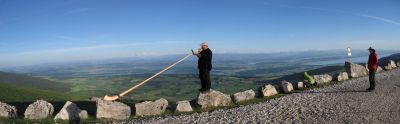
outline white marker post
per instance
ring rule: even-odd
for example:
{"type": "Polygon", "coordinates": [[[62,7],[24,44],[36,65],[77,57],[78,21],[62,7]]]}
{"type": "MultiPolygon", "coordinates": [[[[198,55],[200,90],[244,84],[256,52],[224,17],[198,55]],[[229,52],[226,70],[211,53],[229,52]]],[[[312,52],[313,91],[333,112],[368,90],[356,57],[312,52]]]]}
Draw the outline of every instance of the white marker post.
{"type": "Polygon", "coordinates": [[[350,63],[351,61],[351,47],[347,47],[347,54],[349,61],[350,63]]]}

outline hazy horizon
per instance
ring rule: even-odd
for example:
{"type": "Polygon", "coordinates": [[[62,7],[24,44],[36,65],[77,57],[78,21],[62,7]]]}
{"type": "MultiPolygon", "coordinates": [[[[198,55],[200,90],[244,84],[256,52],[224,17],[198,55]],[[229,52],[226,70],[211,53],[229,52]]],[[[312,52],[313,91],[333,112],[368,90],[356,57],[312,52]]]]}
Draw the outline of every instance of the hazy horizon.
{"type": "MultiPolygon", "coordinates": [[[[175,54],[167,54],[159,55],[161,54],[146,55],[128,56],[118,57],[102,58],[92,59],[70,60],[66,59],[64,60],[60,60],[41,62],[40,61],[35,63],[35,62],[30,61],[27,63],[22,63],[14,62],[10,64],[6,63],[11,63],[4,60],[0,61],[0,63],[3,62],[5,63],[0,64],[0,69],[3,68],[11,68],[26,67],[35,66],[58,65],[68,65],[80,63],[102,63],[106,62],[106,63],[111,61],[114,62],[120,60],[144,60],[159,59],[167,57],[170,57],[169,60],[174,60],[175,59],[177,60],[186,55],[181,53],[177,53],[175,54]]],[[[339,53],[340,54],[339,52],[343,53],[343,56],[347,56],[347,54],[346,49],[331,49],[329,50],[318,50],[296,51],[275,51],[260,53],[262,52],[215,52],[213,53],[217,56],[214,57],[218,57],[218,55],[224,55],[229,54],[234,55],[238,54],[249,55],[254,55],[265,54],[272,55],[274,54],[279,56],[280,54],[291,55],[295,54],[312,53],[318,53],[320,54],[325,52],[328,53],[332,53],[335,55],[339,53]]],[[[353,49],[353,57],[366,56],[368,53],[368,51],[364,49],[353,49]]],[[[388,54],[400,53],[400,50],[386,50],[378,49],[378,55],[380,55],[381,50],[384,54],[388,54]]],[[[332,56],[328,54],[327,54],[327,56],[332,56]]]]}

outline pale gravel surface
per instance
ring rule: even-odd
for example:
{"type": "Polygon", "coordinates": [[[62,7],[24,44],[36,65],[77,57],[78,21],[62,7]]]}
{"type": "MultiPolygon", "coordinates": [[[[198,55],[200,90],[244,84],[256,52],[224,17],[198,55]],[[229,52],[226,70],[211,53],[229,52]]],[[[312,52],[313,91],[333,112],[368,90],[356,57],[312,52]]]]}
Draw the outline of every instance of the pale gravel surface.
{"type": "Polygon", "coordinates": [[[197,113],[186,115],[163,117],[158,117],[141,120],[132,120],[120,123],[179,123],[186,123],[190,124],[197,123],[268,123],[400,123],[400,69],[396,69],[390,71],[377,74],[377,83],[376,90],[372,92],[364,92],[369,85],[368,81],[368,77],[363,77],[342,82],[323,88],[310,90],[299,93],[295,93],[261,103],[243,106],[235,108],[223,110],[223,109],[210,112],[197,113]]]}

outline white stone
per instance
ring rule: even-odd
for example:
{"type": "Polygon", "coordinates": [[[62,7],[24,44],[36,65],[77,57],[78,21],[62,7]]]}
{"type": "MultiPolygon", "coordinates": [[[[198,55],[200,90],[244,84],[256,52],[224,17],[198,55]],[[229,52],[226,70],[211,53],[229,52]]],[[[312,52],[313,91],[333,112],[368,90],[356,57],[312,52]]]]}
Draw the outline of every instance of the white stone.
{"type": "Polygon", "coordinates": [[[392,66],[388,65],[383,67],[385,68],[383,69],[388,70],[392,70],[393,69],[392,66]]]}
{"type": "Polygon", "coordinates": [[[166,109],[168,105],[168,101],[166,99],[162,98],[153,102],[154,101],[147,101],[135,104],[136,111],[136,115],[139,116],[159,115],[163,113],[166,109]]]}
{"type": "Polygon", "coordinates": [[[392,69],[397,67],[396,64],[394,60],[390,60],[389,64],[388,62],[388,67],[390,65],[392,69]]]}
{"type": "Polygon", "coordinates": [[[0,117],[7,118],[16,118],[17,116],[17,110],[15,106],[12,106],[6,103],[4,103],[0,102],[0,117]]]}
{"type": "Polygon", "coordinates": [[[54,108],[52,104],[46,101],[42,100],[37,100],[37,101],[29,105],[26,110],[24,114],[26,119],[43,119],[52,116],[54,111],[54,108]]]}
{"type": "Polygon", "coordinates": [[[336,77],[336,81],[344,81],[349,79],[348,73],[346,72],[342,72],[338,73],[338,75],[336,77]]]}
{"type": "Polygon", "coordinates": [[[346,61],[345,64],[345,69],[349,76],[350,77],[354,78],[364,76],[368,74],[367,70],[364,66],[357,64],[356,64],[346,61]]]}
{"type": "Polygon", "coordinates": [[[265,85],[260,88],[261,95],[265,97],[266,96],[267,97],[272,96],[278,94],[278,93],[276,89],[273,85],[269,84],[265,85]]]}
{"type": "Polygon", "coordinates": [[[203,109],[213,107],[228,106],[232,101],[230,95],[225,94],[215,90],[211,90],[207,92],[202,92],[198,95],[197,100],[196,99],[198,105],[203,109]]]}
{"type": "Polygon", "coordinates": [[[326,74],[321,74],[323,75],[314,75],[313,77],[315,80],[317,84],[323,84],[328,83],[332,81],[332,77],[330,75],[326,74]]]}
{"type": "Polygon", "coordinates": [[[377,72],[382,72],[383,71],[382,67],[378,66],[377,67],[376,73],[377,72]]]}
{"type": "Polygon", "coordinates": [[[82,110],[81,112],[80,110],[79,117],[81,120],[89,118],[88,117],[88,112],[86,110],[82,110]]]}
{"type": "Polygon", "coordinates": [[[396,63],[394,62],[396,61],[390,60],[389,61],[384,67],[385,70],[391,70],[397,67],[396,63]]]}
{"type": "Polygon", "coordinates": [[[175,104],[177,104],[176,109],[175,111],[178,112],[192,112],[193,110],[191,106],[189,101],[179,101],[175,104]]]}
{"type": "Polygon", "coordinates": [[[300,89],[304,88],[304,83],[302,82],[297,82],[297,84],[295,86],[296,89],[300,89]]]}
{"type": "Polygon", "coordinates": [[[97,100],[96,104],[97,108],[96,117],[100,119],[104,118],[105,119],[123,120],[127,119],[129,118],[131,114],[131,110],[130,106],[126,105],[126,104],[114,101],[97,100]]]}
{"type": "MultiPolygon", "coordinates": [[[[57,113],[54,119],[55,120],[81,120],[80,115],[81,114],[85,114],[80,112],[82,112],[82,111],[76,104],[69,101],[68,100],[58,114],[57,113]]],[[[86,114],[88,113],[85,110],[86,114]]]]}
{"type": "Polygon", "coordinates": [[[284,93],[289,93],[293,91],[294,89],[293,85],[289,82],[287,81],[282,81],[281,84],[282,90],[283,88],[284,93]]]}
{"type": "Polygon", "coordinates": [[[235,103],[237,103],[253,99],[255,98],[255,93],[254,91],[250,89],[251,90],[248,90],[241,92],[236,93],[232,95],[232,98],[235,103]]]}

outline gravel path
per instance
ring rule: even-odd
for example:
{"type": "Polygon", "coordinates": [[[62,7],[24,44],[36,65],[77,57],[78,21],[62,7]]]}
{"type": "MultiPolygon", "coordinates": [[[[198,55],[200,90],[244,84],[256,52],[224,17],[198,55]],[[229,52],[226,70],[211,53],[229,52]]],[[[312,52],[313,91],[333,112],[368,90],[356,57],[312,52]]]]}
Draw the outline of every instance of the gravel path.
{"type": "Polygon", "coordinates": [[[323,88],[310,90],[299,93],[295,93],[261,103],[243,106],[235,108],[223,110],[218,110],[211,112],[207,112],[176,116],[151,118],[143,120],[132,120],[124,123],[186,123],[190,124],[197,123],[400,123],[400,68],[393,70],[377,74],[377,85],[375,91],[371,92],[365,92],[365,89],[369,87],[368,77],[364,77],[350,80],[323,88]]]}

